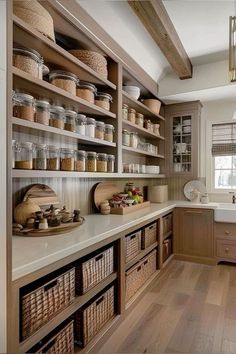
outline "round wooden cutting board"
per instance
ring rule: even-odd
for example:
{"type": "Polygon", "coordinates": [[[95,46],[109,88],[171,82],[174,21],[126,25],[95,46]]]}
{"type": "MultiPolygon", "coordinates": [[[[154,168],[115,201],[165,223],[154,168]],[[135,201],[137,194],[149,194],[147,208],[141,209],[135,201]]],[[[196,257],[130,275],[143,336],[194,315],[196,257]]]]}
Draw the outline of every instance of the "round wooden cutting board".
{"type": "Polygon", "coordinates": [[[100,182],[102,183],[98,183],[94,191],[94,202],[97,208],[98,209],[99,209],[99,205],[105,200],[108,200],[112,198],[114,194],[117,194],[122,192],[121,187],[118,187],[116,184],[107,182],[100,182]]]}
{"type": "Polygon", "coordinates": [[[50,187],[44,184],[33,184],[27,191],[24,198],[26,199],[27,198],[41,207],[43,206],[58,205],[60,202],[57,195],[56,194],[50,187]]]}

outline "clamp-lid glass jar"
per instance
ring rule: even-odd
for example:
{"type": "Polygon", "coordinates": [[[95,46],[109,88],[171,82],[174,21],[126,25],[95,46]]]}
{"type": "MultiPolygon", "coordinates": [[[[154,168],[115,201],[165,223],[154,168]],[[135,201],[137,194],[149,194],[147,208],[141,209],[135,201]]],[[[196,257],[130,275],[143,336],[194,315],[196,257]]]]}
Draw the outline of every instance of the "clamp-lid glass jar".
{"type": "Polygon", "coordinates": [[[105,123],[101,121],[96,121],[95,136],[95,138],[104,140],[105,128],[105,123]]]}
{"type": "Polygon", "coordinates": [[[64,90],[73,95],[76,95],[76,86],[79,80],[75,74],[68,72],[60,70],[54,70],[49,73],[49,80],[51,84],[55,85],[55,86],[64,90]]]}
{"type": "Polygon", "coordinates": [[[108,154],[107,157],[107,172],[112,173],[114,173],[115,157],[115,155],[112,155],[108,154]]]}
{"type": "Polygon", "coordinates": [[[128,111],[128,120],[133,123],[135,124],[136,113],[135,109],[131,108],[129,108],[128,111]]]}
{"type": "Polygon", "coordinates": [[[94,138],[95,136],[95,130],[96,122],[94,118],[91,118],[87,117],[86,122],[85,130],[86,136],[88,136],[94,138]]]}
{"type": "Polygon", "coordinates": [[[122,116],[123,120],[128,120],[128,108],[129,108],[127,104],[123,104],[122,111],[122,116]]]}
{"type": "Polygon", "coordinates": [[[14,93],[13,98],[13,116],[17,118],[19,118],[30,121],[34,121],[35,104],[35,100],[33,96],[23,93],[14,93]]]}
{"type": "Polygon", "coordinates": [[[58,147],[51,145],[50,144],[47,148],[47,170],[50,170],[55,171],[60,170],[60,150],[58,147]]]}
{"type": "Polygon", "coordinates": [[[49,126],[50,113],[49,110],[50,106],[49,102],[45,100],[36,100],[35,103],[35,121],[38,123],[49,126]]]}
{"type": "Polygon", "coordinates": [[[82,81],[81,81],[77,83],[76,91],[76,95],[81,98],[89,102],[94,104],[94,99],[97,91],[96,86],[88,82],[82,81]]]}
{"type": "Polygon", "coordinates": [[[138,133],[132,132],[130,134],[130,147],[135,148],[139,147],[138,146],[138,141],[139,141],[138,137],[138,133]]]}
{"type": "Polygon", "coordinates": [[[107,172],[107,154],[105,153],[98,153],[97,156],[97,172],[107,172]]]}
{"type": "Polygon", "coordinates": [[[144,115],[140,113],[136,113],[135,122],[135,124],[139,125],[141,127],[145,126],[144,125],[144,115]]]}
{"type": "Polygon", "coordinates": [[[63,171],[74,171],[74,167],[75,157],[74,150],[66,148],[62,148],[60,151],[61,164],[60,164],[62,172],[63,171]]]}
{"type": "Polygon", "coordinates": [[[104,140],[111,142],[115,141],[114,140],[114,126],[110,124],[105,124],[105,131],[104,140]]]}
{"type": "Polygon", "coordinates": [[[123,130],[122,133],[122,143],[124,146],[128,146],[129,148],[130,144],[130,134],[127,130],[123,130]]]}
{"type": "Polygon", "coordinates": [[[60,129],[64,129],[64,117],[65,111],[63,107],[59,106],[51,106],[50,110],[50,116],[49,125],[56,128],[60,129]]]}
{"type": "Polygon", "coordinates": [[[106,110],[110,111],[110,104],[112,101],[112,96],[110,94],[102,92],[98,92],[95,98],[95,104],[100,107],[106,110]]]}
{"type": "Polygon", "coordinates": [[[88,172],[97,172],[97,153],[95,152],[87,152],[86,170],[88,172]]]}
{"type": "Polygon", "coordinates": [[[36,170],[46,170],[47,166],[47,148],[46,144],[34,144],[33,155],[33,169],[36,170]]]}
{"type": "Polygon", "coordinates": [[[24,169],[29,170],[33,169],[33,143],[29,142],[25,142],[23,143],[18,143],[16,147],[15,160],[15,168],[18,169],[24,169]]]}
{"type": "Polygon", "coordinates": [[[75,111],[69,110],[65,110],[65,122],[64,129],[68,131],[75,132],[76,130],[76,125],[75,121],[77,114],[75,111]]]}
{"type": "Polygon", "coordinates": [[[77,114],[75,121],[76,123],[76,132],[81,135],[85,135],[85,130],[86,120],[86,116],[82,114],[77,114]]]}
{"type": "Polygon", "coordinates": [[[82,172],[84,172],[86,167],[86,152],[82,150],[76,150],[75,153],[75,171],[82,172]]]}
{"type": "Polygon", "coordinates": [[[32,49],[28,48],[21,47],[17,47],[13,48],[13,66],[14,66],[23,71],[37,78],[42,79],[43,63],[43,59],[40,54],[36,51],[32,49]]]}

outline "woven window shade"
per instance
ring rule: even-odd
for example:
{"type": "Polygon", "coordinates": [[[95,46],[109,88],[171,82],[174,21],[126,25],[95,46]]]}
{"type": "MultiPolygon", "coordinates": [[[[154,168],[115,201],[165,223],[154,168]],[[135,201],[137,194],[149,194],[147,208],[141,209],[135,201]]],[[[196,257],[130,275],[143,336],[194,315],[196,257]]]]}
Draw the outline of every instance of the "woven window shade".
{"type": "Polygon", "coordinates": [[[225,124],[214,124],[212,127],[212,155],[215,156],[221,156],[236,155],[236,123],[229,123],[225,124]]]}

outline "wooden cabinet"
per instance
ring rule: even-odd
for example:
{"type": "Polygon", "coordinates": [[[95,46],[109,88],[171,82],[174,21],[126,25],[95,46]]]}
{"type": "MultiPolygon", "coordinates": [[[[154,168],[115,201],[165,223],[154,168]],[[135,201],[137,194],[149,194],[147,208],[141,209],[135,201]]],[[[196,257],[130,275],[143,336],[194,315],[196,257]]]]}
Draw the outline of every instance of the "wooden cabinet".
{"type": "Polygon", "coordinates": [[[216,254],[217,260],[218,262],[223,261],[236,262],[236,224],[232,223],[221,223],[215,222],[214,226],[214,230],[216,247],[216,254]]]}
{"type": "Polygon", "coordinates": [[[165,113],[167,125],[167,133],[166,135],[170,141],[166,144],[168,150],[167,152],[168,160],[166,166],[166,172],[171,176],[177,176],[182,175],[194,178],[198,177],[199,173],[199,146],[200,148],[199,140],[201,105],[200,101],[191,102],[167,105],[165,108],[165,113]]]}
{"type": "Polygon", "coordinates": [[[186,259],[198,261],[201,261],[205,263],[210,263],[206,260],[214,259],[214,244],[213,221],[213,210],[186,208],[176,208],[174,214],[174,253],[176,253],[178,258],[186,259]]]}

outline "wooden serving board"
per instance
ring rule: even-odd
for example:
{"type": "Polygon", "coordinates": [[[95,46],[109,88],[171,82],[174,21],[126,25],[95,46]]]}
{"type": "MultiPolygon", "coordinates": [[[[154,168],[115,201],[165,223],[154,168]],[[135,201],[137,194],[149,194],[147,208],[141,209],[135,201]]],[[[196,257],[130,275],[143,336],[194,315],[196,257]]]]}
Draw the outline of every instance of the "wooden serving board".
{"type": "Polygon", "coordinates": [[[124,215],[140,210],[144,208],[150,207],[150,201],[148,201],[138,204],[123,208],[121,207],[115,208],[111,208],[111,214],[124,215]]]}
{"type": "Polygon", "coordinates": [[[42,206],[58,205],[60,202],[55,192],[48,186],[44,184],[33,184],[27,191],[24,198],[25,199],[27,198],[41,207],[42,206]]]}
{"type": "Polygon", "coordinates": [[[94,191],[94,202],[97,208],[98,209],[99,209],[99,205],[105,200],[108,200],[112,198],[114,194],[122,193],[121,188],[116,185],[117,184],[106,182],[100,182],[102,183],[98,183],[94,191]]]}
{"type": "Polygon", "coordinates": [[[22,231],[16,232],[13,234],[16,236],[35,237],[54,236],[65,233],[69,233],[70,232],[81,225],[85,222],[85,220],[82,216],[80,221],[79,222],[65,223],[55,227],[51,227],[45,230],[27,229],[23,229],[22,231]]]}

